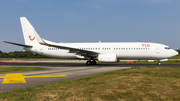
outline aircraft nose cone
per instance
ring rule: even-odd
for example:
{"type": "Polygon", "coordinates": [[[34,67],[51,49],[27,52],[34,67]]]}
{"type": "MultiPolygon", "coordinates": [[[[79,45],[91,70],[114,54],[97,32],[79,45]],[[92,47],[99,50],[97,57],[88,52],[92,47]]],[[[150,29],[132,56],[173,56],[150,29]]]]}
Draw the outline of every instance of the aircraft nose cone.
{"type": "Polygon", "coordinates": [[[172,52],[173,57],[174,56],[178,55],[178,52],[174,50],[172,52]]]}
{"type": "Polygon", "coordinates": [[[177,56],[179,54],[176,50],[175,53],[177,56]]]}

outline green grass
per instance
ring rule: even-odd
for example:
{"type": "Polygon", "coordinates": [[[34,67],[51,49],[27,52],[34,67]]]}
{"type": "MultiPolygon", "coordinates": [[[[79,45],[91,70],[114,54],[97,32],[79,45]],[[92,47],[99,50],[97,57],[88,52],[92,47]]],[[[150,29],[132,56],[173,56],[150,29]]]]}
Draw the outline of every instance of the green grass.
{"type": "Polygon", "coordinates": [[[165,101],[163,100],[175,101],[180,100],[180,67],[161,67],[157,66],[159,67],[137,67],[129,69],[122,70],[105,73],[95,75],[91,76],[73,79],[54,83],[36,86],[11,91],[0,93],[0,100],[17,101],[25,101],[23,100],[32,101],[45,101],[50,100],[57,101],[55,100],[62,101],[107,101],[111,100],[115,101],[119,100],[124,101],[137,101],[141,100],[158,101],[165,101]]]}
{"type": "Polygon", "coordinates": [[[7,72],[21,71],[35,70],[40,70],[45,69],[47,68],[39,67],[0,67],[0,73],[7,72]]]}

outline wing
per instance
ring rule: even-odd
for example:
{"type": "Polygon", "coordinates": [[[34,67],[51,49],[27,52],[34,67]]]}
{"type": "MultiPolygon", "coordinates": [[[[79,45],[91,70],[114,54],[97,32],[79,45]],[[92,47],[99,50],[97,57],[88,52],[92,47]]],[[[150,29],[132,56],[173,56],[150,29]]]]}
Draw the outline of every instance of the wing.
{"type": "Polygon", "coordinates": [[[35,34],[37,41],[38,39],[39,44],[49,46],[55,47],[63,49],[69,50],[69,53],[74,53],[78,55],[90,57],[94,57],[93,58],[97,57],[99,53],[97,52],[86,50],[79,49],[71,47],[61,45],[54,43],[48,43],[48,42],[43,40],[36,31],[35,34]]]}
{"type": "Polygon", "coordinates": [[[39,43],[42,45],[50,46],[59,48],[69,50],[69,53],[76,53],[78,55],[90,57],[97,57],[97,56],[99,53],[92,51],[79,49],[71,47],[63,46],[62,45],[50,44],[45,42],[43,43],[39,43]]]}

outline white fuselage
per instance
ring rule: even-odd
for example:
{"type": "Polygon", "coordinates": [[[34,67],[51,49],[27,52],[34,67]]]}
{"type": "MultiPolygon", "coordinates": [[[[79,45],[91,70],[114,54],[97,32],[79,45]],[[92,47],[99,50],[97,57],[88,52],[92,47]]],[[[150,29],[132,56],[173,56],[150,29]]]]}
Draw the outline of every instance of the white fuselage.
{"type": "MultiPolygon", "coordinates": [[[[167,46],[162,44],[154,43],[135,42],[128,42],[124,43],[119,42],[121,43],[59,43],[56,45],[66,46],[83,50],[86,50],[96,52],[100,54],[116,54],[118,60],[130,59],[141,60],[157,60],[166,59],[174,56],[178,54],[175,50],[171,49],[167,46]]],[[[69,50],[62,49],[58,48],[45,46],[43,45],[38,44],[36,45],[35,45],[31,48],[24,48],[25,50],[42,55],[55,58],[68,59],[86,59],[81,56],[77,55],[74,53],[70,53],[69,50]]],[[[95,59],[98,56],[94,56],[95,59]]]]}

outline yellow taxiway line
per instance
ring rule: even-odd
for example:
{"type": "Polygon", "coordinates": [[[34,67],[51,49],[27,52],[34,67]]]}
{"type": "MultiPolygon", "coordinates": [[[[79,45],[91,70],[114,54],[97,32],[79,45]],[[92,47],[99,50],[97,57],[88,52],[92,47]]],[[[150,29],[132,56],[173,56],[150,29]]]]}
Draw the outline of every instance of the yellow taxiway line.
{"type": "Polygon", "coordinates": [[[25,78],[33,78],[46,77],[68,77],[65,75],[37,75],[35,76],[22,76],[25,78]]]}
{"type": "Polygon", "coordinates": [[[17,83],[26,83],[25,78],[33,78],[48,77],[67,77],[67,75],[41,75],[27,76],[23,76],[22,73],[7,73],[9,74],[5,74],[7,75],[5,76],[0,77],[0,78],[4,78],[3,82],[2,83],[2,84],[17,83]]]}

